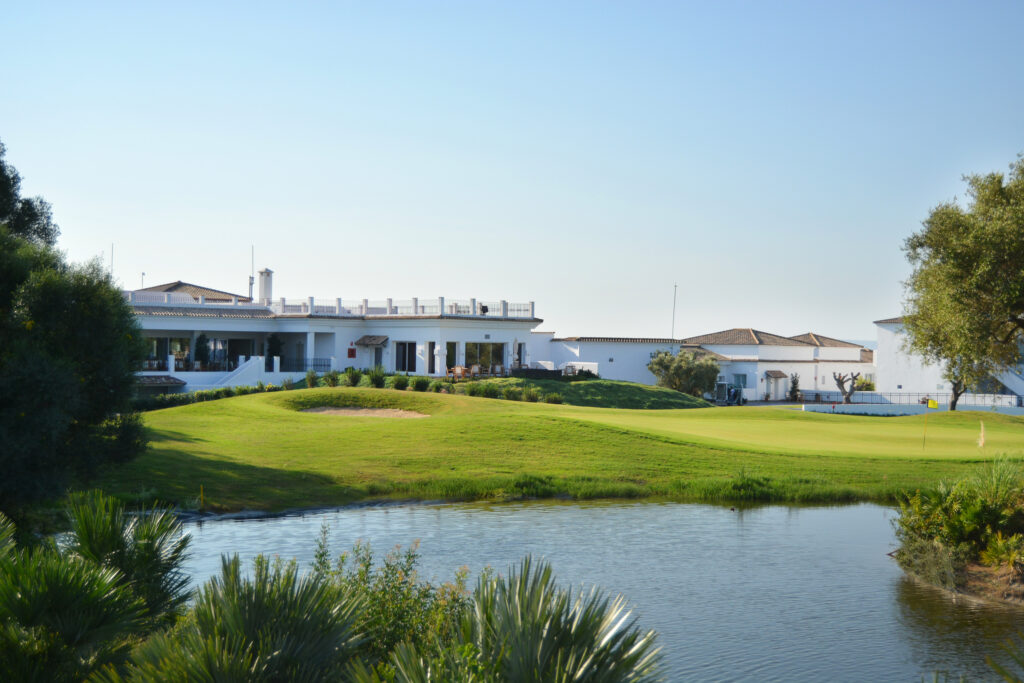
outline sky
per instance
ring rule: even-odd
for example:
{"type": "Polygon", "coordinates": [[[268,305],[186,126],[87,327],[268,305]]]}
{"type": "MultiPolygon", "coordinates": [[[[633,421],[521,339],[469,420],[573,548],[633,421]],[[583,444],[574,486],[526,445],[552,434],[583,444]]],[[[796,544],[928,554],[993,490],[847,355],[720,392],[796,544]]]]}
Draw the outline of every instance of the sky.
{"type": "Polygon", "coordinates": [[[0,26],[0,141],[23,178],[22,193],[48,199],[62,232],[58,245],[73,262],[101,258],[124,288],[182,280],[246,295],[251,263],[274,270],[274,296],[363,299],[454,298],[535,302],[542,329],[568,336],[670,336],[674,291],[678,284],[674,332],[677,338],[742,326],[788,335],[811,331],[843,339],[874,340],[873,320],[899,315],[908,268],[901,246],[936,204],[964,198],[963,174],[1005,171],[1024,149],[1024,62],[1019,51],[1024,2],[419,2],[5,3],[0,26]]]}

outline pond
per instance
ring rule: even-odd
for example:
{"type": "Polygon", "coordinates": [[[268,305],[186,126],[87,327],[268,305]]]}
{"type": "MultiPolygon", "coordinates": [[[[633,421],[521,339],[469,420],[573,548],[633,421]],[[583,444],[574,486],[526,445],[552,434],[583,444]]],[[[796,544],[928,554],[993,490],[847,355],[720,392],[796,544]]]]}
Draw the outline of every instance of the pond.
{"type": "Polygon", "coordinates": [[[669,503],[581,503],[533,502],[505,504],[458,504],[361,507],[254,520],[221,520],[187,525],[193,539],[190,573],[200,582],[219,571],[220,553],[238,553],[246,560],[259,553],[295,558],[309,567],[322,521],[330,524],[332,555],[348,549],[358,539],[370,542],[377,554],[420,540],[420,576],[433,581],[450,580],[461,565],[476,571],[488,565],[503,573],[527,553],[548,559],[563,584],[597,585],[628,598],[642,627],[658,630],[669,680],[848,681],[919,681],[939,671],[974,681],[995,679],[984,659],[1024,626],[1024,611],[951,599],[944,593],[908,580],[887,553],[894,549],[893,510],[873,505],[834,507],[766,507],[734,511],[727,507],[669,503]]]}

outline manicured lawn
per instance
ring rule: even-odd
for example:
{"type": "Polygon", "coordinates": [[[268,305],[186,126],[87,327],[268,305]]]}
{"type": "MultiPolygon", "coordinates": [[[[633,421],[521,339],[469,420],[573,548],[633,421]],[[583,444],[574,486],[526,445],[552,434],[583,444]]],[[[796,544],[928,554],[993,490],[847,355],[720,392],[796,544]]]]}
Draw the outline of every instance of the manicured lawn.
{"type": "Polygon", "coordinates": [[[648,496],[687,500],[835,501],[892,499],[901,489],[932,488],[939,480],[960,477],[975,462],[1001,454],[1024,458],[1024,419],[976,413],[936,414],[929,417],[927,449],[921,450],[922,418],[871,418],[804,413],[783,408],[721,408],[645,411],[524,403],[454,395],[338,388],[251,395],[145,413],[153,438],[150,453],[109,473],[98,485],[123,497],[193,504],[202,485],[207,505],[215,509],[277,509],[341,504],[367,498],[505,498],[521,496],[624,497],[648,496]],[[429,414],[425,419],[394,419],[303,413],[300,409],[327,405],[400,408],[429,414]],[[986,446],[983,452],[976,445],[979,418],[986,420],[986,446]]]}

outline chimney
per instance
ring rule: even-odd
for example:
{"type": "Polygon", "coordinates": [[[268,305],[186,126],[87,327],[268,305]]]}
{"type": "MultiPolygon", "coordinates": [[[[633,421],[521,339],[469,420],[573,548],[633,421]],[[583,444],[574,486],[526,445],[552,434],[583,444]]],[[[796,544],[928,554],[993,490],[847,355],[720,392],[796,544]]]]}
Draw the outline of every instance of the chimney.
{"type": "Polygon", "coordinates": [[[272,271],[268,269],[263,269],[258,272],[259,278],[259,302],[264,305],[269,305],[272,298],[272,271]]]}

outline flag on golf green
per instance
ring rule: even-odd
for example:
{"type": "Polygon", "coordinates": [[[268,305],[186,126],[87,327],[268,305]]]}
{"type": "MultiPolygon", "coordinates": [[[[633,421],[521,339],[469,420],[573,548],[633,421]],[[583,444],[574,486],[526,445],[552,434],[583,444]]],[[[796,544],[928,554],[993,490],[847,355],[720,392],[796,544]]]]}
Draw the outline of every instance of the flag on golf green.
{"type": "Polygon", "coordinates": [[[936,409],[938,408],[938,404],[936,400],[930,399],[928,401],[927,407],[931,409],[936,409]]]}

